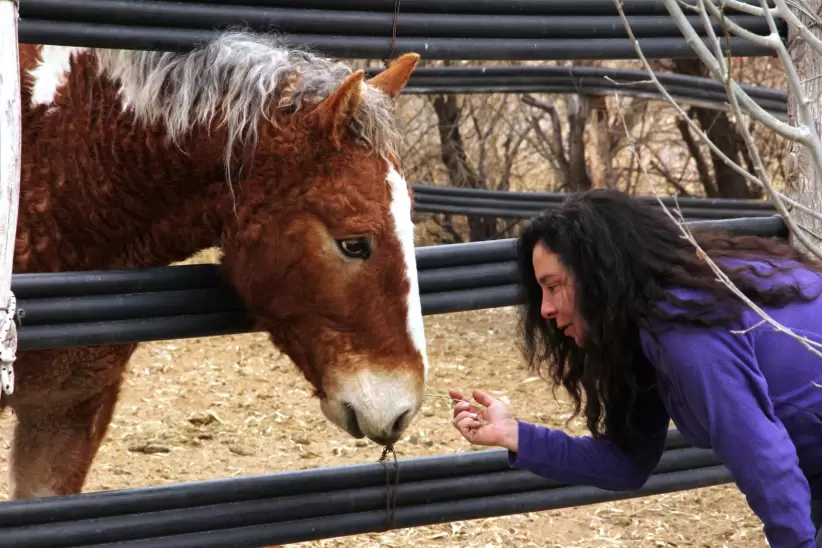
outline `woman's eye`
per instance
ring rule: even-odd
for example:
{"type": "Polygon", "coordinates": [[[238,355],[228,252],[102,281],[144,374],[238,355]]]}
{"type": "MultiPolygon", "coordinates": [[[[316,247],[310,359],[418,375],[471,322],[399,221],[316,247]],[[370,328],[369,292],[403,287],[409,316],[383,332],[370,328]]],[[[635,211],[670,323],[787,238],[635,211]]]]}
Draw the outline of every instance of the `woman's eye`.
{"type": "Polygon", "coordinates": [[[349,239],[337,240],[337,244],[342,253],[346,255],[347,257],[357,259],[366,259],[370,257],[371,253],[371,246],[369,240],[363,237],[349,239]]]}

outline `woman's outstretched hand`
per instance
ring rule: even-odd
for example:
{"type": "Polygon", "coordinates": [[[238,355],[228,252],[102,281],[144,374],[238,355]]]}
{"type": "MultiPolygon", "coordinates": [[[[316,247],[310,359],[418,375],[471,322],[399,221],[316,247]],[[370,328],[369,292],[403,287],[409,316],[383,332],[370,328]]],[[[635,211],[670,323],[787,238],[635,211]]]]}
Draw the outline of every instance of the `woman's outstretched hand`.
{"type": "Polygon", "coordinates": [[[504,403],[479,390],[473,390],[473,399],[486,409],[482,409],[467,401],[458,390],[450,389],[449,396],[456,401],[453,412],[453,424],[463,437],[473,444],[502,447],[516,453],[518,449],[518,423],[509,409],[504,403]]]}

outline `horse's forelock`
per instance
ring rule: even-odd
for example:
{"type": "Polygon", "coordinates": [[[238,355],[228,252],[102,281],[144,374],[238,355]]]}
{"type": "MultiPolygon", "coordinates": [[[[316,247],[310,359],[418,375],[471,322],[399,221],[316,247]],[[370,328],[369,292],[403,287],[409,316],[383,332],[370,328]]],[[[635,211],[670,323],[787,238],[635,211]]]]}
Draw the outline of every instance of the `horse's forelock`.
{"type": "MultiPolygon", "coordinates": [[[[297,111],[308,103],[316,103],[336,89],[352,71],[348,66],[313,53],[288,46],[284,40],[275,36],[233,31],[224,33],[206,45],[186,53],[122,50],[96,50],[101,73],[119,82],[122,99],[142,123],[152,124],[162,122],[170,139],[176,142],[196,125],[223,124],[227,132],[225,150],[227,167],[236,144],[253,146],[258,137],[257,130],[261,117],[266,117],[272,124],[276,121],[267,115],[272,107],[297,111]]],[[[389,98],[375,88],[365,86],[362,99],[351,120],[351,128],[358,139],[383,156],[396,156],[400,136],[396,130],[389,98]]]]}

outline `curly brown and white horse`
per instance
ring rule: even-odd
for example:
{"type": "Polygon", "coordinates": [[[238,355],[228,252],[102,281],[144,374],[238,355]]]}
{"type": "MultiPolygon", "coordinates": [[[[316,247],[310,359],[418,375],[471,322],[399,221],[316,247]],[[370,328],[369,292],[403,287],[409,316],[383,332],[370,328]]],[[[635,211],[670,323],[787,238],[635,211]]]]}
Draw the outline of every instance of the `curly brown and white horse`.
{"type": "MultiPolygon", "coordinates": [[[[398,439],[421,407],[428,367],[414,252],[411,192],[399,171],[398,140],[391,100],[404,87],[420,56],[405,54],[371,81],[339,62],[290,48],[274,37],[231,31],[186,54],[23,45],[20,49],[23,114],[22,175],[14,273],[25,273],[164,266],[220,242],[224,274],[278,348],[288,355],[314,388],[325,417],[351,435],[388,445],[398,439]]],[[[18,352],[15,393],[2,402],[18,415],[12,449],[10,477],[14,499],[79,493],[114,412],[126,365],[135,348],[134,344],[18,352]]]]}

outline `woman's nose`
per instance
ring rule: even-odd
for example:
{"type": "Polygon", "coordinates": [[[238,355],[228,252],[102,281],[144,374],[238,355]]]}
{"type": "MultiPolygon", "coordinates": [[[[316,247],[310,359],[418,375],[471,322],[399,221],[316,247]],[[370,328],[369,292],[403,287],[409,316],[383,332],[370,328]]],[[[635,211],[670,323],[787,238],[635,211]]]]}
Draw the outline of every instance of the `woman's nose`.
{"type": "Polygon", "coordinates": [[[542,302],[541,311],[542,316],[546,319],[551,319],[557,314],[557,310],[553,303],[548,298],[544,298],[542,302]]]}

